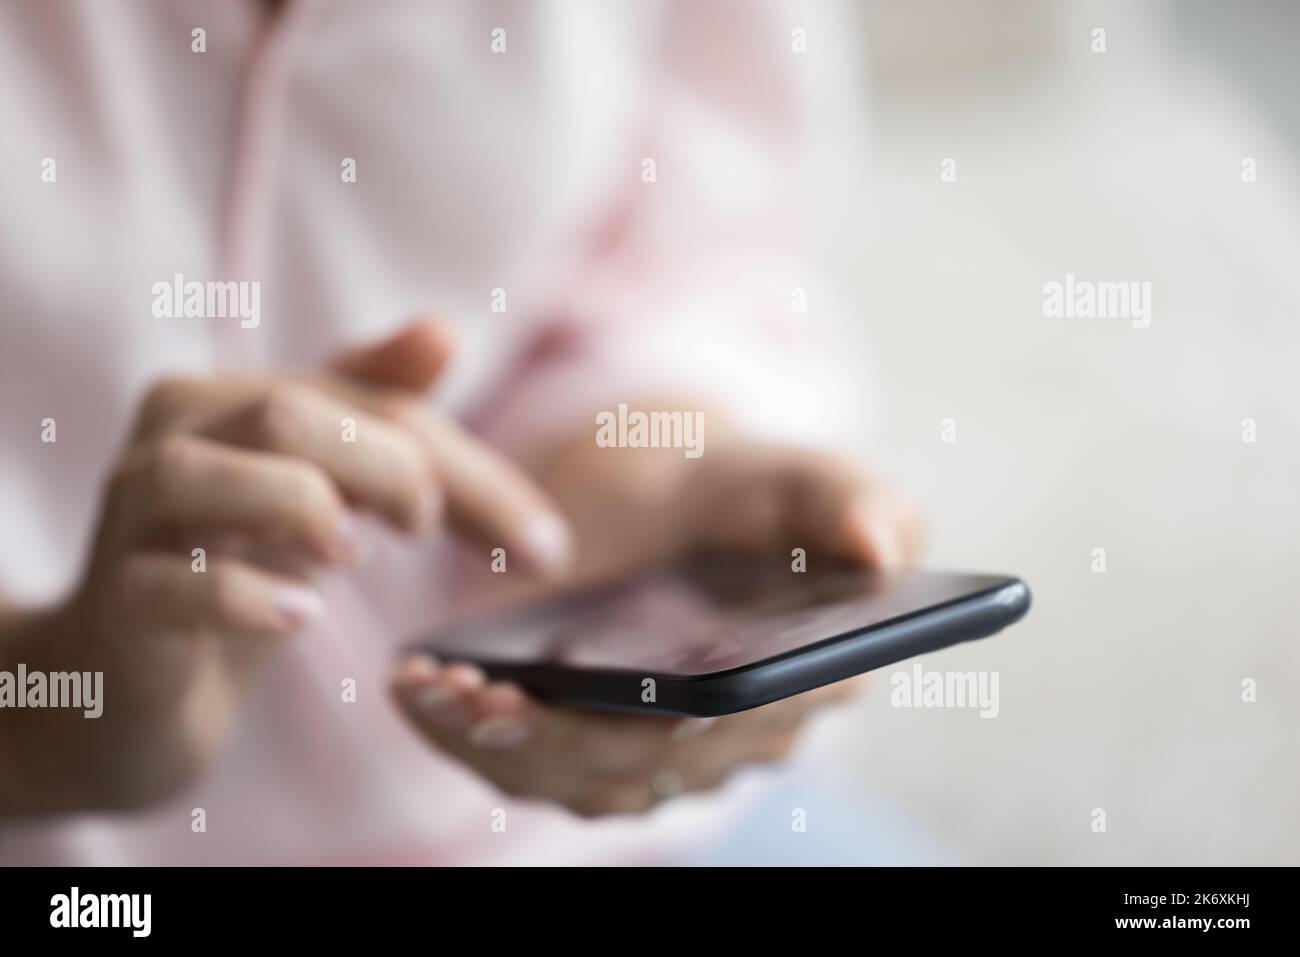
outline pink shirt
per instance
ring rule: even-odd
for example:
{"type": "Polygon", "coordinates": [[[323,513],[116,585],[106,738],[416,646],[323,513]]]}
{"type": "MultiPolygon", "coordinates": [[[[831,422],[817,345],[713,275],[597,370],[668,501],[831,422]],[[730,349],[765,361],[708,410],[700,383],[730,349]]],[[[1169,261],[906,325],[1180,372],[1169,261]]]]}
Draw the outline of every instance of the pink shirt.
{"type": "MultiPolygon", "coordinates": [[[[818,4],[680,2],[293,1],[269,28],[254,0],[209,3],[13,0],[0,7],[0,210],[0,594],[15,601],[54,601],[77,581],[102,485],[147,384],[168,372],[204,373],[242,365],[312,365],[344,345],[385,335],[415,311],[436,309],[455,330],[458,350],[437,400],[513,455],[555,432],[594,426],[593,413],[643,396],[687,394],[725,405],[754,430],[812,441],[834,435],[838,410],[861,408],[835,367],[839,303],[807,262],[822,208],[847,208],[841,166],[856,150],[846,28],[818,4]],[[260,325],[242,329],[238,319],[155,317],[153,285],[184,278],[260,282],[260,325]],[[43,419],[57,420],[57,443],[40,443],[43,419]],[[205,30],[206,53],[193,51],[195,28],[205,30]]],[[[0,828],[0,863],[552,863],[654,859],[713,829],[731,812],[736,794],[675,802],[642,819],[584,823],[555,808],[511,802],[421,742],[396,714],[385,691],[394,648],[435,621],[448,601],[448,542],[404,545],[384,537],[365,570],[324,583],[329,614],[268,668],[226,756],[185,794],[145,813],[57,820],[0,828]],[[491,831],[494,808],[507,809],[507,833],[491,831]],[[206,811],[207,833],[191,831],[192,808],[206,811]],[[357,702],[342,701],[342,679],[356,679],[357,702]]]]}

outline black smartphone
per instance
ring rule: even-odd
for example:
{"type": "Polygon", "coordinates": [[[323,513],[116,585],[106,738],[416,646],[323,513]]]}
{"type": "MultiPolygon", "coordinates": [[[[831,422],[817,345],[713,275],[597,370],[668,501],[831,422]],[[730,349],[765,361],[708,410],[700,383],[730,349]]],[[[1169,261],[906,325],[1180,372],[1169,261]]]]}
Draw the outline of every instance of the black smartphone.
{"type": "Polygon", "coordinates": [[[642,577],[519,607],[452,627],[417,644],[444,661],[471,661],[492,678],[513,681],[539,698],[582,707],[714,717],[746,710],[950,645],[992,635],[1027,614],[1031,595],[1024,581],[1004,575],[912,571],[880,575],[844,567],[796,573],[789,564],[730,558],[699,559],[642,577]]]}

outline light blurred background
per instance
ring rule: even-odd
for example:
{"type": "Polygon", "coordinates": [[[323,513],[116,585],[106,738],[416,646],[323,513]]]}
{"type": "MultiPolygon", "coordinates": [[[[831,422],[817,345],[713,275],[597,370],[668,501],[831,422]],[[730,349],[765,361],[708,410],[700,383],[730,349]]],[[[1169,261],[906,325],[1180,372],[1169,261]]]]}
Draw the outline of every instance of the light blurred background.
{"type": "Polygon", "coordinates": [[[831,862],[1038,864],[1295,864],[1300,862],[1300,657],[1296,650],[1300,451],[1300,123],[1296,59],[1300,7],[1283,2],[1205,3],[883,2],[861,5],[872,114],[869,220],[845,224],[832,246],[840,277],[863,304],[866,334],[883,382],[883,414],[867,445],[869,456],[924,500],[932,521],[932,566],[1013,571],[1030,581],[1037,602],[1028,620],[998,637],[924,658],[926,669],[1000,672],[1000,716],[982,720],[975,711],[892,709],[886,672],[825,760],[838,798],[824,842],[831,862]],[[1137,330],[1124,320],[1044,319],[1041,287],[1072,272],[1081,278],[1152,282],[1152,325],[1137,330]],[[940,162],[956,159],[957,183],[940,182],[940,162]],[[1242,443],[1242,419],[1257,420],[1257,443],[1242,443]],[[1105,28],[1107,52],[1091,53],[1092,29],[1105,28]],[[941,443],[940,422],[955,419],[957,442],[941,443]],[[1256,159],[1258,182],[1242,183],[1244,157],[1256,159]],[[1107,572],[1091,572],[1093,548],[1106,549],[1107,572]],[[1242,703],[1244,678],[1257,681],[1258,702],[1242,703]],[[1106,833],[1092,831],[1092,809],[1106,809],[1106,833]]]}
{"type": "Polygon", "coordinates": [[[891,708],[888,668],[851,714],[828,724],[805,756],[784,772],[755,772],[777,787],[718,849],[700,848],[705,862],[1060,864],[1300,864],[1300,598],[1300,385],[1300,4],[1285,1],[855,0],[870,113],[865,216],[848,203],[827,238],[826,259],[860,308],[864,378],[879,379],[880,413],[862,419],[861,454],[923,502],[932,526],[929,566],[1021,574],[1036,594],[1030,617],[1000,636],[923,658],[927,670],[998,672],[1000,713],[891,708]],[[1042,285],[1066,277],[1152,283],[1152,324],[1140,330],[1124,320],[1044,319],[1042,285]],[[808,811],[808,834],[791,833],[791,807],[808,811]],[[1242,159],[1254,159],[1258,181],[1242,182],[1242,159]],[[1256,681],[1258,701],[1242,702],[1242,680],[1256,681]],[[1257,422],[1257,442],[1242,442],[1244,418],[1257,422]],[[1093,29],[1105,29],[1106,52],[1092,53],[1093,29]],[[1091,570],[1095,548],[1105,548],[1107,571],[1091,570]],[[956,183],[941,180],[941,163],[955,160],[956,183]],[[1105,809],[1106,832],[1093,831],[1094,809],[1105,809]],[[957,441],[942,442],[942,422],[953,420],[957,441]]]}

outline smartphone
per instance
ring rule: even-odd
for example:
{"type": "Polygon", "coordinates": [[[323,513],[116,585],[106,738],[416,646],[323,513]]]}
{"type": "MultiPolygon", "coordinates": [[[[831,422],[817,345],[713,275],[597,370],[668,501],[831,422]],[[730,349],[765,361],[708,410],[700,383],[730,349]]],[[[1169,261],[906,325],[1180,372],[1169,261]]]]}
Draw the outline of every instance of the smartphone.
{"type": "Polygon", "coordinates": [[[478,664],[491,678],[515,682],[540,699],[581,707],[695,716],[716,716],[743,711],[954,644],[992,635],[1026,615],[1031,601],[1028,585],[1014,576],[923,571],[877,574],[844,567],[796,573],[786,562],[717,558],[696,560],[638,578],[559,597],[455,625],[417,644],[443,660],[478,664]]]}

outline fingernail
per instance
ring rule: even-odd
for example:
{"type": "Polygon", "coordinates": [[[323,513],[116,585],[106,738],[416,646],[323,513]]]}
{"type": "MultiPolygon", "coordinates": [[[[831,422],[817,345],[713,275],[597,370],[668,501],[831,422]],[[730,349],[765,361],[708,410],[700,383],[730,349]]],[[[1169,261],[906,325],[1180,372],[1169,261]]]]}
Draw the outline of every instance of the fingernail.
{"type": "Polygon", "coordinates": [[[698,736],[708,730],[716,721],[716,717],[707,717],[703,718],[684,718],[673,730],[671,735],[674,740],[687,740],[698,736]]]}
{"type": "Polygon", "coordinates": [[[533,565],[554,572],[562,571],[571,562],[573,546],[572,539],[567,523],[559,517],[550,513],[538,513],[528,520],[523,533],[523,544],[533,565]]]}
{"type": "Polygon", "coordinates": [[[526,724],[514,717],[498,716],[483,721],[471,729],[469,736],[471,741],[482,746],[500,748],[512,748],[521,745],[528,739],[530,732],[526,724]]]}
{"type": "Polygon", "coordinates": [[[411,703],[430,724],[447,731],[462,731],[469,725],[469,715],[456,690],[442,684],[429,684],[421,687],[411,694],[411,703]]]}
{"type": "Polygon", "coordinates": [[[291,627],[296,627],[309,620],[319,617],[323,610],[323,602],[319,595],[311,589],[288,585],[280,585],[275,588],[272,599],[275,610],[285,624],[291,627]]]}

